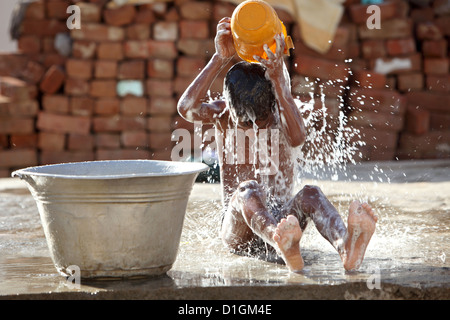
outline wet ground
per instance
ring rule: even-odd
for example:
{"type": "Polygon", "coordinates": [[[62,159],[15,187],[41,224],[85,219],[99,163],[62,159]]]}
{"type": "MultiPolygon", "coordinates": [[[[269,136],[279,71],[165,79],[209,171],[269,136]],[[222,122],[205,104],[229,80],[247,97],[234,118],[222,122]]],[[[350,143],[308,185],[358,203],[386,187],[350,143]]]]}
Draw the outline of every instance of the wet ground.
{"type": "Polygon", "coordinates": [[[379,219],[376,231],[366,252],[366,257],[360,271],[351,273],[345,272],[338,256],[330,244],[321,237],[312,225],[308,226],[300,243],[306,266],[301,274],[289,273],[283,265],[231,254],[221,244],[217,234],[220,221],[220,184],[196,184],[190,198],[177,260],[166,276],[155,278],[107,281],[81,280],[80,286],[68,281],[57,273],[50,258],[34,200],[21,181],[14,179],[0,179],[0,299],[64,299],[68,298],[89,299],[450,299],[450,161],[427,161],[423,162],[367,163],[361,166],[352,166],[341,172],[331,171],[321,173],[318,180],[307,174],[302,184],[317,184],[338,209],[346,222],[348,205],[354,199],[366,200],[374,207],[379,219]]]}

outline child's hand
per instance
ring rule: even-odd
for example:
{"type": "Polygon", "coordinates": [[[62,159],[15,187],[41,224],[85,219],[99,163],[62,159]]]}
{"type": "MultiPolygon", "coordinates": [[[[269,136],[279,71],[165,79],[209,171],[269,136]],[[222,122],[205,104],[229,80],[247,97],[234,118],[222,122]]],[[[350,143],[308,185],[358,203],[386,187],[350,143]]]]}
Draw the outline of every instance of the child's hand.
{"type": "Polygon", "coordinates": [[[267,45],[264,45],[264,50],[268,56],[267,60],[255,55],[253,58],[267,68],[266,73],[270,79],[276,79],[280,76],[283,76],[284,68],[283,64],[284,62],[283,58],[286,45],[285,40],[284,34],[280,33],[274,37],[277,45],[275,53],[273,53],[267,45]]]}
{"type": "Polygon", "coordinates": [[[226,17],[219,21],[217,27],[217,31],[215,39],[215,44],[216,52],[219,56],[221,58],[225,60],[229,60],[234,56],[236,52],[234,47],[233,40],[231,32],[231,27],[230,23],[232,18],[226,17]]]}

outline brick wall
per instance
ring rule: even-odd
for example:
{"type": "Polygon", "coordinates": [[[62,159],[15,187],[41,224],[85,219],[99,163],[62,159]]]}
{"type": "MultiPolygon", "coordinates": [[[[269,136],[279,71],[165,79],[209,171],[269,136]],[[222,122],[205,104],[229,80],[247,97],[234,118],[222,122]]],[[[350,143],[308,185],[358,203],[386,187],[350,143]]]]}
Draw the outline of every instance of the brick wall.
{"type": "MultiPolygon", "coordinates": [[[[214,51],[214,38],[217,21],[232,14],[235,6],[221,1],[194,1],[184,0],[108,9],[104,0],[77,1],[59,0],[40,0],[29,5],[22,22],[18,41],[19,53],[0,54],[0,176],[8,176],[13,169],[26,166],[72,161],[143,158],[169,160],[172,148],[171,133],[176,127],[193,130],[193,126],[180,118],[176,111],[177,99],[206,63],[214,51]],[[66,26],[67,8],[73,2],[81,7],[81,29],[69,31],[66,26]],[[57,34],[68,34],[72,42],[71,50],[66,57],[55,48],[57,34]]],[[[450,142],[449,63],[448,49],[450,14],[443,14],[445,2],[436,0],[423,7],[415,6],[405,1],[391,1],[380,5],[382,16],[381,30],[368,30],[366,6],[347,0],[345,13],[329,52],[321,55],[308,48],[302,41],[295,20],[286,12],[278,11],[296,43],[288,62],[293,82],[293,93],[301,99],[308,99],[312,93],[318,101],[324,100],[331,126],[340,110],[346,113],[349,125],[359,128],[365,144],[357,155],[359,160],[381,160],[431,158],[448,158],[450,142]],[[409,66],[381,73],[396,58],[409,66]]],[[[212,92],[222,92],[223,73],[212,86],[212,92]]]]}

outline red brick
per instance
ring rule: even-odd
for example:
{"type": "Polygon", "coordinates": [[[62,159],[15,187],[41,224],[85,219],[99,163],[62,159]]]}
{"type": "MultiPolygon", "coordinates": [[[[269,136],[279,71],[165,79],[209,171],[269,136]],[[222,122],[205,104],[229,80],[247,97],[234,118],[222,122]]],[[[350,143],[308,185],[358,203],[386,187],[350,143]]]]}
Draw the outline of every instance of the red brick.
{"type": "Polygon", "coordinates": [[[171,41],[157,41],[149,40],[147,43],[148,53],[148,57],[153,58],[169,59],[173,59],[177,57],[178,55],[177,48],[176,50],[175,42],[171,41]]]}
{"type": "Polygon", "coordinates": [[[403,116],[386,113],[377,113],[370,111],[359,111],[357,112],[352,112],[348,120],[348,125],[352,127],[359,128],[361,127],[366,128],[375,128],[379,130],[389,130],[398,132],[402,130],[404,124],[404,120],[403,116]]]}
{"type": "Polygon", "coordinates": [[[434,21],[436,24],[438,26],[445,36],[450,36],[450,15],[446,14],[448,15],[443,15],[439,17],[437,17],[434,21]]]}
{"type": "Polygon", "coordinates": [[[442,38],[443,37],[442,33],[440,29],[435,23],[431,22],[423,22],[416,25],[416,35],[418,39],[423,40],[438,40],[442,38]]]}
{"type": "Polygon", "coordinates": [[[37,134],[35,133],[32,133],[28,134],[15,134],[10,136],[10,143],[13,148],[37,148],[37,134]]]}
{"type": "Polygon", "coordinates": [[[0,134],[27,134],[34,133],[35,130],[34,125],[34,119],[32,118],[5,118],[1,117],[0,120],[0,134]]]}
{"type": "Polygon", "coordinates": [[[102,79],[109,79],[116,78],[117,74],[117,61],[113,60],[96,60],[94,66],[94,74],[95,78],[102,79]]]}
{"type": "Polygon", "coordinates": [[[175,143],[171,141],[171,132],[166,132],[164,133],[150,133],[148,136],[148,144],[151,149],[162,149],[166,147],[170,147],[175,143]]]}
{"type": "Polygon", "coordinates": [[[200,20],[183,20],[179,22],[180,38],[183,39],[206,39],[210,36],[209,27],[208,21],[200,20]]]}
{"type": "Polygon", "coordinates": [[[187,57],[182,56],[177,60],[177,64],[176,71],[177,69],[177,74],[181,76],[191,77],[195,78],[205,66],[206,64],[205,60],[203,58],[187,57]]]}
{"type": "Polygon", "coordinates": [[[449,59],[447,58],[425,58],[424,61],[424,70],[425,74],[431,74],[444,75],[449,73],[449,59]]]}
{"type": "Polygon", "coordinates": [[[213,39],[202,40],[194,39],[179,39],[177,43],[177,49],[184,54],[188,56],[200,57],[207,58],[211,57],[215,51],[213,39]]]}
{"type": "Polygon", "coordinates": [[[20,70],[20,78],[29,83],[37,85],[41,80],[46,71],[46,70],[40,63],[33,61],[29,60],[26,65],[24,70],[20,70]]]}
{"type": "Polygon", "coordinates": [[[354,143],[358,141],[364,141],[368,146],[375,147],[377,151],[385,150],[391,150],[396,148],[398,141],[398,137],[399,135],[397,131],[387,130],[379,130],[372,128],[359,128],[359,135],[354,135],[350,141],[354,143]]]}
{"type": "Polygon", "coordinates": [[[35,149],[14,149],[12,150],[3,150],[5,151],[0,150],[0,168],[17,168],[30,166],[34,166],[38,164],[37,153],[35,149]]]}
{"type": "Polygon", "coordinates": [[[21,26],[21,35],[35,35],[40,37],[51,36],[55,36],[59,33],[63,33],[67,32],[67,27],[65,22],[54,19],[48,19],[44,20],[26,20],[22,21],[21,26]]]}
{"type": "Polygon", "coordinates": [[[185,19],[192,20],[207,20],[211,18],[212,12],[212,8],[213,4],[209,2],[197,2],[199,1],[191,2],[190,1],[181,4],[179,9],[181,17],[185,19]]]}
{"type": "Polygon", "coordinates": [[[69,134],[68,137],[67,146],[69,150],[93,150],[94,148],[94,139],[93,135],[89,134],[85,135],[75,134],[69,134]]]}
{"type": "Polygon", "coordinates": [[[64,92],[67,94],[75,96],[81,96],[89,94],[90,88],[90,84],[87,80],[81,79],[71,78],[67,78],[65,81],[64,92]]]}
{"type": "Polygon", "coordinates": [[[143,79],[145,76],[145,64],[144,60],[127,60],[129,61],[124,61],[119,64],[117,77],[121,80],[128,79],[143,79]]]}
{"type": "Polygon", "coordinates": [[[175,99],[170,97],[153,97],[153,95],[150,99],[148,113],[153,116],[154,115],[172,115],[176,113],[177,111],[177,103],[175,99]]]}
{"type": "Polygon", "coordinates": [[[167,147],[163,149],[154,150],[151,151],[150,159],[157,160],[169,161],[173,160],[171,158],[172,147],[167,147]]]}
{"type": "Polygon", "coordinates": [[[107,148],[116,149],[120,148],[120,134],[112,133],[99,133],[95,135],[95,146],[98,148],[107,148]]]}
{"type": "Polygon", "coordinates": [[[192,75],[190,76],[184,76],[186,77],[178,76],[176,77],[174,83],[174,91],[177,96],[181,96],[192,82],[192,81],[195,76],[196,75],[192,75]]]}
{"type": "Polygon", "coordinates": [[[406,39],[395,39],[387,40],[386,42],[386,46],[388,54],[392,56],[403,55],[404,55],[416,52],[416,47],[415,42],[413,38],[408,38],[406,39]]]}
{"type": "Polygon", "coordinates": [[[174,90],[174,85],[173,81],[169,80],[151,79],[147,79],[146,84],[146,93],[153,98],[154,97],[166,97],[170,98],[173,96],[174,90]]]}
{"type": "Polygon", "coordinates": [[[375,58],[384,57],[387,55],[387,51],[385,46],[385,42],[382,40],[363,40],[361,44],[361,50],[362,54],[365,59],[371,59],[375,58]]]}
{"type": "Polygon", "coordinates": [[[42,48],[41,44],[41,40],[39,37],[32,35],[24,35],[19,38],[17,44],[19,51],[25,54],[38,54],[40,53],[42,48]]]}
{"type": "Polygon", "coordinates": [[[348,81],[349,69],[345,64],[341,63],[333,62],[323,59],[310,57],[305,55],[303,56],[296,55],[294,59],[294,63],[296,64],[295,70],[300,74],[306,76],[315,78],[331,80],[342,80],[344,84],[348,81]]]}
{"type": "Polygon", "coordinates": [[[434,15],[433,9],[430,7],[426,7],[422,8],[412,8],[411,11],[410,16],[412,20],[416,23],[425,22],[429,22],[433,21],[434,15]]]}
{"type": "MultiPolygon", "coordinates": [[[[373,13],[372,11],[366,12],[369,5],[361,4],[353,4],[349,6],[349,13],[351,18],[354,23],[359,24],[365,24],[369,18],[373,13]]],[[[387,2],[385,3],[376,4],[379,8],[380,16],[380,20],[383,22],[388,19],[396,17],[398,10],[396,2],[387,2]]]]}
{"type": "Polygon", "coordinates": [[[172,116],[170,115],[164,115],[160,116],[153,116],[148,118],[147,123],[147,129],[151,132],[167,132],[172,130],[172,116]]]}
{"type": "Polygon", "coordinates": [[[88,134],[90,131],[91,121],[89,117],[74,116],[53,114],[46,112],[40,112],[38,116],[37,124],[37,128],[44,131],[56,133],[69,133],[88,134]]]}
{"type": "Polygon", "coordinates": [[[432,112],[434,113],[430,113],[430,130],[435,131],[448,131],[450,127],[450,114],[448,113],[436,113],[432,112]]]}
{"type": "Polygon", "coordinates": [[[424,78],[423,74],[419,72],[414,72],[416,73],[411,73],[399,74],[397,78],[397,87],[399,91],[403,92],[407,92],[415,90],[422,90],[424,86],[424,78]]]}
{"type": "Polygon", "coordinates": [[[405,126],[405,131],[415,134],[419,135],[424,134],[429,131],[430,123],[430,113],[427,109],[414,107],[409,106],[406,111],[405,126]]]}
{"type": "Polygon", "coordinates": [[[450,92],[450,75],[427,75],[426,78],[426,89],[431,91],[442,92],[450,92]]]}
{"type": "Polygon", "coordinates": [[[160,21],[153,24],[153,39],[159,41],[176,41],[178,38],[178,22],[160,21]]]}
{"type": "Polygon", "coordinates": [[[386,76],[382,74],[376,73],[371,71],[363,70],[357,70],[352,72],[352,77],[355,84],[360,87],[367,88],[384,89],[386,86],[386,76]]]}
{"type": "Polygon", "coordinates": [[[447,147],[450,143],[450,131],[431,131],[423,135],[418,136],[410,133],[402,133],[399,142],[399,148],[398,152],[403,155],[407,155],[410,158],[418,158],[416,159],[425,158],[449,158],[450,154],[447,147]]]}
{"type": "Polygon", "coordinates": [[[71,37],[76,40],[106,41],[120,41],[124,40],[125,36],[125,32],[122,28],[114,26],[110,26],[101,24],[93,23],[83,23],[81,29],[75,29],[71,30],[71,37]]]}
{"type": "Polygon", "coordinates": [[[413,24],[411,20],[407,19],[402,19],[396,18],[380,22],[383,26],[379,29],[368,29],[365,24],[358,27],[358,31],[360,38],[365,39],[384,39],[407,38],[413,36],[412,29],[413,24]]]}
{"type": "Polygon", "coordinates": [[[114,97],[115,98],[101,98],[96,100],[94,110],[95,110],[95,114],[102,115],[111,115],[118,114],[120,110],[120,101],[119,99],[114,97]]]}
{"type": "Polygon", "coordinates": [[[44,20],[46,15],[45,14],[46,9],[45,7],[45,3],[42,1],[36,1],[34,2],[30,2],[26,7],[24,18],[27,20],[44,20]]]}
{"type": "Polygon", "coordinates": [[[47,17],[49,18],[53,18],[62,20],[66,20],[69,16],[66,11],[67,11],[67,7],[70,5],[69,1],[64,1],[61,0],[57,1],[52,1],[46,2],[46,9],[47,17]]]}
{"type": "Polygon", "coordinates": [[[129,40],[125,42],[123,46],[123,50],[125,57],[130,58],[148,58],[149,54],[148,47],[148,41],[129,40]]]}
{"type": "Polygon", "coordinates": [[[125,131],[121,133],[121,142],[122,146],[127,147],[145,147],[148,145],[147,140],[148,140],[147,133],[144,131],[125,131]]]}
{"type": "Polygon", "coordinates": [[[170,79],[173,77],[174,73],[174,62],[173,60],[163,59],[149,59],[147,65],[147,74],[150,78],[163,79],[170,79]]]}
{"type": "Polygon", "coordinates": [[[397,115],[403,115],[406,109],[406,99],[399,93],[386,89],[380,89],[360,88],[352,87],[348,93],[348,105],[354,110],[373,111],[371,112],[385,113],[397,115]]]}
{"type": "Polygon", "coordinates": [[[140,116],[146,115],[147,111],[147,98],[131,96],[128,96],[121,100],[120,107],[121,114],[126,115],[137,115],[135,116],[142,115],[140,116]]]}
{"type": "Polygon", "coordinates": [[[37,96],[37,89],[35,85],[31,85],[20,79],[12,77],[0,77],[0,91],[2,95],[9,98],[13,101],[19,101],[33,99],[37,96]]]}
{"type": "Polygon", "coordinates": [[[82,22],[100,22],[101,20],[102,14],[102,9],[100,4],[94,3],[81,2],[77,2],[77,4],[80,8],[80,17],[82,22]]]}
{"type": "Polygon", "coordinates": [[[122,26],[127,25],[133,22],[136,15],[136,10],[134,5],[127,5],[112,9],[107,9],[103,10],[103,16],[106,23],[110,25],[117,26],[122,26]]]}
{"type": "Polygon", "coordinates": [[[55,65],[62,67],[64,66],[66,61],[66,57],[58,53],[48,53],[42,56],[42,63],[45,67],[49,68],[55,65]]]}
{"type": "Polygon", "coordinates": [[[44,110],[50,113],[54,113],[67,114],[69,111],[69,98],[65,95],[44,95],[42,99],[42,105],[44,110]]]}
{"type": "Polygon", "coordinates": [[[137,159],[149,159],[150,155],[150,153],[148,150],[144,150],[140,149],[136,150],[136,148],[131,148],[133,149],[120,149],[110,150],[100,149],[96,151],[96,159],[99,160],[116,160],[137,159]]]}
{"type": "Polygon", "coordinates": [[[71,97],[70,102],[70,112],[72,115],[81,116],[90,116],[93,114],[95,101],[90,97],[85,96],[81,96],[79,97],[71,97]]]}
{"type": "Polygon", "coordinates": [[[9,107],[9,115],[15,117],[31,117],[36,116],[39,110],[39,102],[36,100],[24,100],[22,101],[12,102],[9,107]]]}
{"type": "Polygon", "coordinates": [[[117,81],[113,80],[95,80],[91,82],[90,95],[94,97],[115,97],[116,95],[116,91],[117,81]]]}
{"type": "Polygon", "coordinates": [[[126,130],[136,130],[145,129],[146,124],[144,123],[146,122],[144,117],[121,116],[115,115],[117,116],[97,117],[93,118],[93,123],[94,131],[99,132],[120,132],[126,130]]]}
{"type": "Polygon", "coordinates": [[[425,57],[445,58],[447,55],[447,48],[448,44],[447,40],[443,39],[439,40],[426,40],[422,42],[422,52],[425,57]]]}
{"type": "Polygon", "coordinates": [[[38,146],[40,150],[46,150],[59,151],[64,150],[65,146],[65,134],[63,133],[40,132],[38,135],[38,146]]]}
{"type": "Polygon", "coordinates": [[[51,66],[44,75],[40,84],[40,90],[44,92],[44,93],[53,94],[57,92],[60,89],[64,82],[65,78],[65,74],[63,70],[58,66],[51,66]]]}
{"type": "Polygon", "coordinates": [[[132,24],[126,28],[126,38],[130,40],[146,40],[150,38],[150,28],[148,24],[132,24]]]}
{"type": "Polygon", "coordinates": [[[124,54],[123,47],[121,42],[100,42],[97,47],[97,58],[100,59],[121,60],[124,58],[124,54]]]}
{"type": "Polygon", "coordinates": [[[139,8],[138,12],[136,14],[135,18],[135,22],[138,24],[145,24],[149,25],[155,21],[155,15],[153,11],[146,8],[143,7],[145,6],[140,6],[137,8],[139,8]]]}
{"type": "Polygon", "coordinates": [[[443,113],[448,112],[448,107],[450,104],[450,95],[445,93],[441,93],[425,91],[417,91],[413,92],[410,92],[406,94],[408,105],[421,107],[429,110],[433,112],[441,112],[443,113]]]}
{"type": "Polygon", "coordinates": [[[67,76],[73,78],[85,79],[90,79],[92,76],[93,64],[91,60],[81,59],[68,59],[66,62],[66,72],[67,76]]]}
{"type": "Polygon", "coordinates": [[[40,164],[53,164],[69,162],[75,162],[92,161],[95,159],[93,151],[88,151],[83,150],[79,151],[42,151],[40,155],[40,164]]]}

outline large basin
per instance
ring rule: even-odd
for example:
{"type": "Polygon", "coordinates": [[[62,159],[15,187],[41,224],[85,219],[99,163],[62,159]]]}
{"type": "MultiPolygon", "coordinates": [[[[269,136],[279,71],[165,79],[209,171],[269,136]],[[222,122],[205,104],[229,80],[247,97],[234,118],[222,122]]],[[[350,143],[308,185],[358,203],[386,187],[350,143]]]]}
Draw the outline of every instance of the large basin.
{"type": "Polygon", "coordinates": [[[58,271],[65,276],[73,276],[73,271],[78,269],[82,278],[151,276],[164,274],[171,268],[176,258],[187,204],[194,181],[199,173],[208,169],[205,164],[197,163],[145,160],[114,160],[71,163],[32,167],[15,171],[11,174],[25,180],[32,195],[36,202],[52,259],[58,271]]]}

